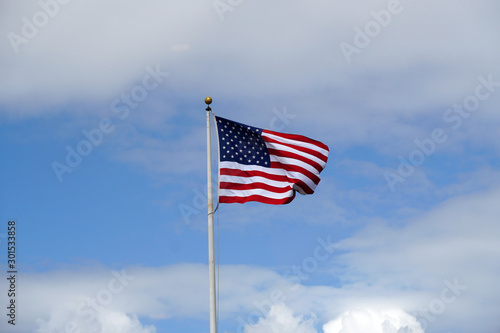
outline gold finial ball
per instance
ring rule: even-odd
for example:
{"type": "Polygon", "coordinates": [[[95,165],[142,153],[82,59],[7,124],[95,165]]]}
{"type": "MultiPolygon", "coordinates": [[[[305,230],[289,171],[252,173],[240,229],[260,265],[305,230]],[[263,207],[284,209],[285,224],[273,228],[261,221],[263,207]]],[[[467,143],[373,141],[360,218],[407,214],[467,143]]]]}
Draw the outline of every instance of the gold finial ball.
{"type": "Polygon", "coordinates": [[[208,105],[210,105],[212,102],[212,98],[210,97],[206,97],[205,99],[205,103],[208,105]]]}

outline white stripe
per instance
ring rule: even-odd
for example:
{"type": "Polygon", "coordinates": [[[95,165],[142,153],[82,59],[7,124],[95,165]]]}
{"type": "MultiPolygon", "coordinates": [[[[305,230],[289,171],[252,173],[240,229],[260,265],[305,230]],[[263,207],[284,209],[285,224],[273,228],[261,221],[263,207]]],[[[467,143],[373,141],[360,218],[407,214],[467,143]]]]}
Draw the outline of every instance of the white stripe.
{"type": "Polygon", "coordinates": [[[220,189],[219,194],[220,197],[248,197],[253,195],[257,195],[273,199],[281,199],[288,198],[292,196],[294,191],[291,189],[284,193],[277,193],[257,188],[258,189],[244,190],[222,189],[220,189]]]}
{"type": "Polygon", "coordinates": [[[225,182],[239,184],[249,184],[258,182],[259,183],[263,183],[267,185],[279,188],[283,188],[288,187],[291,185],[289,182],[277,181],[273,180],[263,177],[258,176],[250,177],[244,177],[225,175],[221,175],[220,178],[220,182],[225,182]]]}
{"type": "Polygon", "coordinates": [[[268,137],[274,139],[283,143],[286,143],[295,145],[311,149],[317,151],[326,157],[328,157],[329,152],[326,150],[316,145],[307,142],[296,140],[288,139],[283,137],[268,133],[264,130],[261,135],[265,137],[268,137]]]}

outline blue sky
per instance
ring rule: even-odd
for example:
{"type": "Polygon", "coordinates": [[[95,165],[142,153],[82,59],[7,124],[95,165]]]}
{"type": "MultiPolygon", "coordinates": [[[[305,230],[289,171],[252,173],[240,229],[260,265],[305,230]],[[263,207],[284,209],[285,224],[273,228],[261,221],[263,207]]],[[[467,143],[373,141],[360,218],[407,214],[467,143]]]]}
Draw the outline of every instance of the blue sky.
{"type": "MultiPolygon", "coordinates": [[[[15,218],[18,228],[18,316],[16,326],[9,325],[2,313],[1,332],[97,332],[101,333],[208,332],[208,280],[207,253],[205,96],[212,96],[214,114],[261,128],[299,134],[324,142],[330,147],[329,161],[314,195],[297,197],[290,205],[276,206],[255,203],[221,205],[216,219],[219,238],[220,332],[355,333],[400,333],[497,332],[499,256],[500,143],[498,139],[500,88],[497,3],[489,1],[296,1],[277,2],[253,1],[92,1],[32,0],[0,4],[0,143],[3,158],[0,175],[0,256],[5,273],[7,221],[15,218]]],[[[0,301],[7,305],[7,282],[2,278],[0,301]]]]}

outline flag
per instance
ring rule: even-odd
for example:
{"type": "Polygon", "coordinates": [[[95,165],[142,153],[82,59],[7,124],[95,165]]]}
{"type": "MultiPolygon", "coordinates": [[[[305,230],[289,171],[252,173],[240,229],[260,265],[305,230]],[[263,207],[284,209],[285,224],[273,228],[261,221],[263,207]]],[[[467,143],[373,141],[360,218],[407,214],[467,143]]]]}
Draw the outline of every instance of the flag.
{"type": "Polygon", "coordinates": [[[249,126],[216,116],[216,124],[219,142],[219,203],[242,203],[254,201],[270,204],[288,204],[295,198],[295,192],[302,194],[312,194],[320,180],[320,173],[324,168],[328,158],[329,150],[326,145],[318,141],[303,136],[276,132],[249,126]]]}

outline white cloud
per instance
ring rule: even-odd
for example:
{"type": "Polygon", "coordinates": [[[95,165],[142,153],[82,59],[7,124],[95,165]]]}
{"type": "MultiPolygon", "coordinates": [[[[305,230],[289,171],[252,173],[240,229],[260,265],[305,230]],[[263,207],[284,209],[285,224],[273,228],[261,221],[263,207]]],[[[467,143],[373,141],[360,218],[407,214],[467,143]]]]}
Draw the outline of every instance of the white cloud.
{"type": "MultiPolygon", "coordinates": [[[[145,4],[130,0],[105,2],[90,0],[82,2],[72,1],[61,7],[57,15],[16,54],[6,37],[0,47],[4,60],[0,65],[0,112],[15,117],[77,112],[71,105],[75,103],[86,106],[85,112],[112,115],[109,104],[143,79],[146,67],[159,65],[170,75],[142,105],[147,111],[132,110],[148,126],[167,127],[177,122],[169,117],[192,109],[192,102],[198,99],[201,112],[205,95],[213,95],[215,112],[229,112],[241,122],[264,119],[267,126],[271,108],[288,103],[288,109],[298,115],[289,128],[294,131],[306,126],[321,139],[336,143],[332,149],[360,144],[375,147],[384,154],[395,157],[415,149],[413,139],[427,137],[434,126],[444,126],[442,117],[445,110],[473,92],[479,76],[493,73],[496,80],[500,80],[496,64],[500,51],[494,32],[498,30],[498,22],[490,17],[496,6],[487,1],[442,1],[438,3],[427,1],[402,1],[404,10],[348,65],[339,48],[340,41],[353,42],[356,26],[362,27],[373,18],[371,12],[386,9],[388,1],[333,2],[329,1],[273,3],[262,1],[247,2],[235,7],[222,22],[210,1],[169,2],[154,0],[145,4]],[[427,127],[417,120],[426,115],[427,127]],[[106,104],[104,108],[93,107],[100,103],[106,104]]],[[[466,135],[452,135],[448,146],[462,147],[461,139],[473,137],[476,146],[487,140],[496,148],[497,101],[492,98],[484,102],[472,121],[464,122],[463,130],[470,128],[466,135]]],[[[0,11],[0,31],[5,35],[11,31],[20,33],[24,16],[31,18],[40,8],[37,0],[9,3],[7,11],[0,11]]],[[[154,149],[134,149],[122,155],[123,160],[132,163],[157,155],[156,166],[170,158],[170,154],[160,154],[154,149]]],[[[146,165],[153,174],[157,168],[146,165]]],[[[173,147],[175,142],[164,143],[173,147]]]]}
{"type": "Polygon", "coordinates": [[[104,333],[155,333],[156,329],[152,326],[142,326],[138,320],[136,316],[130,317],[122,313],[114,312],[110,313],[102,314],[99,316],[101,327],[101,332],[104,333]]]}
{"type": "Polygon", "coordinates": [[[415,318],[401,310],[397,309],[377,310],[368,308],[366,309],[353,310],[345,312],[336,319],[329,322],[323,326],[324,333],[425,333],[420,324],[415,318]]]}
{"type": "Polygon", "coordinates": [[[487,192],[451,199],[434,210],[399,227],[393,227],[381,224],[369,226],[355,237],[341,241],[342,248],[352,250],[346,256],[350,263],[358,267],[357,271],[370,272],[373,277],[379,276],[384,270],[396,268],[401,274],[408,273],[414,277],[408,276],[412,280],[424,282],[426,276],[434,276],[438,275],[445,279],[450,272],[468,273],[462,269],[464,264],[477,264],[473,256],[485,253],[491,248],[500,248],[495,242],[495,237],[500,231],[496,222],[500,207],[494,203],[500,199],[500,189],[494,189],[487,192]],[[447,264],[443,265],[443,259],[447,264]],[[412,271],[417,268],[417,272],[412,271]]]}
{"type": "Polygon", "coordinates": [[[347,252],[336,258],[336,268],[331,272],[335,276],[341,276],[345,287],[351,283],[353,288],[365,290],[366,296],[375,299],[382,300],[389,294],[402,296],[399,302],[405,309],[414,314],[434,330],[443,329],[448,325],[458,332],[465,332],[477,329],[483,331],[491,330],[495,325],[488,314],[481,310],[485,304],[492,304],[500,295],[497,291],[495,277],[500,274],[498,267],[490,263],[499,261],[500,255],[500,245],[497,240],[500,235],[500,228],[498,223],[500,192],[498,188],[489,191],[455,198],[448,201],[426,214],[413,218],[405,223],[380,223],[369,226],[364,230],[353,237],[340,242],[340,249],[347,252]],[[472,318],[481,318],[480,322],[471,323],[472,318]]]}
{"type": "Polygon", "coordinates": [[[304,319],[303,316],[294,316],[291,310],[284,304],[278,304],[273,306],[266,317],[261,319],[255,324],[246,326],[244,330],[245,333],[318,333],[314,327],[314,319],[304,319]]]}
{"type": "MultiPolygon", "coordinates": [[[[384,9],[388,2],[384,0],[360,3],[323,1],[311,2],[290,1],[285,5],[260,1],[242,4],[227,14],[227,20],[220,21],[211,1],[170,2],[150,1],[147,5],[128,0],[101,2],[97,1],[73,2],[60,7],[60,12],[16,53],[6,38],[0,46],[6,60],[2,64],[0,101],[16,101],[27,95],[51,103],[77,98],[107,98],[114,96],[140,77],[144,67],[161,63],[164,69],[172,72],[170,89],[179,90],[184,94],[207,91],[207,80],[211,91],[217,91],[222,98],[287,94],[298,91],[310,97],[313,88],[353,91],[356,98],[361,95],[379,113],[399,113],[402,107],[411,108],[413,112],[459,97],[462,92],[468,92],[468,84],[478,76],[492,72],[499,51],[494,34],[499,23],[494,20],[484,20],[490,9],[486,1],[466,2],[443,1],[438,4],[424,1],[403,3],[404,11],[366,47],[352,64],[347,64],[339,48],[340,41],[352,42],[356,26],[362,27],[373,18],[370,13],[384,9]],[[460,39],[442,38],[450,35],[461,35],[460,39]],[[381,84],[373,84],[373,80],[382,80],[381,84]],[[257,16],[260,24],[254,24],[257,16]]],[[[11,3],[3,16],[2,33],[21,32],[23,15],[30,18],[40,9],[36,0],[25,4],[11,3]]]]}
{"type": "Polygon", "coordinates": [[[104,311],[99,312],[94,321],[89,321],[87,322],[83,320],[74,313],[63,322],[58,322],[53,316],[48,320],[38,320],[39,327],[36,331],[36,333],[53,333],[54,331],[61,332],[75,332],[98,333],[156,333],[156,328],[151,325],[142,325],[135,315],[128,316],[130,315],[116,311],[102,310],[104,311]]]}

